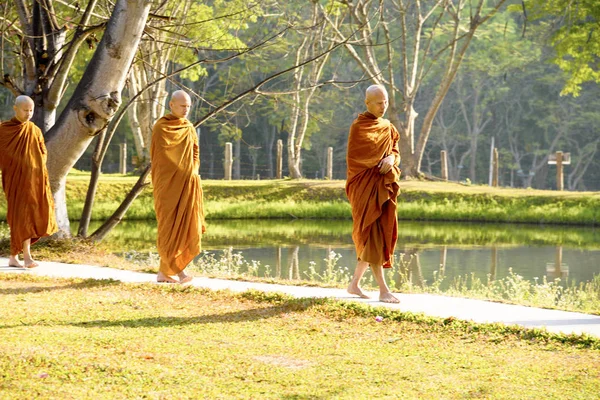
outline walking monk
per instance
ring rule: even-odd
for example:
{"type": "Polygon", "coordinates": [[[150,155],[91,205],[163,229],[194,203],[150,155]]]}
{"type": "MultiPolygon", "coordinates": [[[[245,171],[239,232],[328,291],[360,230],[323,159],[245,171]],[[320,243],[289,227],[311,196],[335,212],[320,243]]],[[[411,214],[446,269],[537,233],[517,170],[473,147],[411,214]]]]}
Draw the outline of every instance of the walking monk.
{"type": "Polygon", "coordinates": [[[346,192],[352,208],[353,226],[352,236],[356,249],[358,261],[353,278],[347,290],[350,294],[354,294],[364,298],[369,298],[360,288],[359,283],[369,264],[380,290],[379,301],[398,304],[399,300],[389,291],[382,269],[392,267],[392,260],[397,238],[397,226],[396,201],[399,190],[400,171],[398,167],[400,160],[398,144],[399,133],[389,120],[382,118],[388,107],[388,94],[384,87],[379,85],[372,85],[367,89],[365,101],[367,112],[358,115],[351,126],[348,140],[347,157],[347,173],[346,192]]]}
{"type": "Polygon", "coordinates": [[[30,121],[34,110],[34,101],[27,96],[17,96],[14,106],[15,117],[0,124],[0,169],[2,173],[2,183],[8,204],[7,215],[7,221],[10,228],[10,249],[9,266],[16,267],[34,268],[38,266],[31,256],[30,247],[42,237],[53,234],[58,230],[55,216],[54,203],[49,183],[46,165],[47,155],[43,136],[40,129],[30,121]],[[19,260],[18,254],[23,252],[23,265],[19,260]]]}
{"type": "Polygon", "coordinates": [[[173,93],[169,103],[171,113],[158,120],[153,129],[151,148],[152,178],[155,208],[158,227],[157,246],[161,261],[157,278],[157,282],[186,283],[191,282],[192,277],[185,274],[184,270],[194,257],[200,253],[201,234],[205,232],[201,182],[198,172],[199,166],[199,147],[195,129],[187,118],[191,105],[191,99],[185,91],[178,90],[173,93]],[[179,281],[172,278],[177,274],[179,281]]]}

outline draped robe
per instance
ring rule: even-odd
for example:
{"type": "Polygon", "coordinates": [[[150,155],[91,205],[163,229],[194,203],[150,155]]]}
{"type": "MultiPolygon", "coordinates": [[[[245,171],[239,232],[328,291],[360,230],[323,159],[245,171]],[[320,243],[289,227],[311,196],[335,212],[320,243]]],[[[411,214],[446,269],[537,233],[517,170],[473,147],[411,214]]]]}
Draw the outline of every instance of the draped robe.
{"type": "Polygon", "coordinates": [[[175,275],[183,271],[196,255],[200,254],[201,234],[205,232],[201,180],[198,173],[199,165],[199,146],[194,126],[186,119],[169,114],[158,120],[153,129],[151,148],[152,177],[154,200],[158,228],[157,246],[160,257],[160,271],[167,275],[175,275]]]}
{"type": "Polygon", "coordinates": [[[29,238],[33,244],[41,238],[55,233],[58,229],[55,217],[54,202],[50,188],[46,164],[47,154],[43,136],[40,129],[31,121],[22,122],[15,118],[0,124],[0,169],[2,173],[2,184],[7,200],[7,219],[10,229],[10,249],[11,255],[16,255],[23,251],[23,242],[29,238]]]}
{"type": "Polygon", "coordinates": [[[365,112],[356,118],[350,128],[347,152],[347,171],[346,192],[352,209],[353,227],[352,236],[356,249],[358,260],[367,262],[372,266],[392,267],[392,258],[396,244],[398,227],[396,210],[400,173],[398,166],[400,160],[398,144],[399,138],[399,133],[389,120],[376,117],[369,112],[365,112]],[[384,158],[393,154],[396,160],[390,171],[385,174],[380,174],[378,164],[384,158]]]}

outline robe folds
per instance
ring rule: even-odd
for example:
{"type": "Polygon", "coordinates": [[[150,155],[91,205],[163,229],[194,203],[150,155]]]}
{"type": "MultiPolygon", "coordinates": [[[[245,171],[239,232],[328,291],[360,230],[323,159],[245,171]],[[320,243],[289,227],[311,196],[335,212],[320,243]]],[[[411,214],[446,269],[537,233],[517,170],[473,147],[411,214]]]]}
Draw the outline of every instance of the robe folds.
{"type": "Polygon", "coordinates": [[[200,253],[201,243],[201,234],[205,232],[202,189],[199,173],[199,147],[195,129],[187,119],[168,114],[157,121],[153,129],[151,147],[152,179],[155,208],[158,228],[157,239],[157,247],[160,258],[160,271],[167,275],[177,275],[200,253]]]}
{"type": "Polygon", "coordinates": [[[43,136],[40,129],[31,121],[21,122],[16,118],[0,123],[0,169],[2,173],[2,184],[7,200],[7,221],[10,228],[10,247],[11,255],[18,255],[23,249],[23,242],[29,238],[33,245],[39,238],[53,234],[58,230],[55,215],[54,202],[49,182],[46,164],[47,154],[43,136]]]}
{"type": "Polygon", "coordinates": [[[367,262],[373,267],[381,265],[385,268],[392,268],[392,258],[396,244],[398,228],[396,208],[400,174],[398,166],[400,159],[398,143],[399,139],[399,133],[389,120],[375,117],[372,113],[366,112],[357,116],[350,128],[347,152],[347,171],[346,192],[352,209],[353,227],[352,236],[356,249],[358,260],[367,262]],[[380,174],[378,164],[384,157],[394,154],[395,162],[391,170],[385,174],[380,174]]]}

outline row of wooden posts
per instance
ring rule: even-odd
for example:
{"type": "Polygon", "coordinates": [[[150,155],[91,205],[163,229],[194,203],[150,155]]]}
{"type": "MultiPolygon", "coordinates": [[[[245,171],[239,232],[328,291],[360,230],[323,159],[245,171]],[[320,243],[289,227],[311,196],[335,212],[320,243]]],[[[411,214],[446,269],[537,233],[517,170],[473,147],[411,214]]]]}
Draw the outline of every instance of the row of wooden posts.
{"type": "MultiPolygon", "coordinates": [[[[556,176],[557,190],[564,191],[564,179],[563,166],[570,164],[570,153],[565,153],[558,151],[549,157],[548,164],[557,165],[557,174],[556,176]]],[[[232,180],[233,155],[232,146],[231,141],[225,144],[224,180],[232,180]]],[[[497,148],[493,148],[492,155],[491,178],[490,186],[498,187],[499,183],[499,157],[497,148]]],[[[281,139],[277,141],[276,174],[276,179],[282,179],[283,175],[283,143],[281,139]]],[[[127,143],[120,144],[119,173],[126,174],[127,148],[127,143]]],[[[441,179],[448,182],[448,167],[447,152],[443,149],[440,154],[441,160],[441,179]]],[[[333,176],[333,148],[328,146],[327,157],[327,161],[326,178],[331,180],[333,176]]],[[[260,175],[257,175],[256,179],[260,179],[260,175]]]]}
{"type": "MultiPolygon", "coordinates": [[[[231,180],[232,178],[233,157],[232,144],[230,141],[225,144],[224,177],[225,180],[231,180]]],[[[276,179],[283,179],[283,142],[280,138],[277,142],[276,169],[276,179]]],[[[333,176],[333,148],[328,146],[327,157],[326,179],[332,180],[333,176]]],[[[260,174],[255,177],[260,180],[260,174]]]]}
{"type": "MultiPolygon", "coordinates": [[[[564,177],[563,166],[570,164],[570,153],[563,153],[562,151],[558,151],[549,157],[548,164],[557,166],[556,185],[558,191],[564,191],[564,177]]],[[[497,188],[499,184],[499,157],[497,148],[493,148],[492,154],[491,175],[490,185],[497,188]]],[[[448,169],[447,152],[443,149],[440,154],[441,160],[441,176],[444,181],[448,181],[448,169]]]]}

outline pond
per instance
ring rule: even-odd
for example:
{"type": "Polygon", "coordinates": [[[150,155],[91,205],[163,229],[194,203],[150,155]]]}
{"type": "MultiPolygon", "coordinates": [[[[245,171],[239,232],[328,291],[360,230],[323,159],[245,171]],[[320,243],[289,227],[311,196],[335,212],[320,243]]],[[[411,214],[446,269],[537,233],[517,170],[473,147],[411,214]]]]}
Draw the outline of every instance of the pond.
{"type": "MultiPolygon", "coordinates": [[[[600,229],[558,226],[416,222],[399,221],[399,235],[395,256],[396,266],[389,276],[398,288],[401,281],[410,281],[412,285],[426,286],[436,282],[441,289],[466,277],[476,278],[484,282],[506,278],[513,273],[532,283],[560,279],[562,285],[591,281],[595,275],[600,275],[600,229]]],[[[342,282],[352,274],[356,261],[351,236],[352,223],[348,220],[230,220],[226,221],[209,221],[202,243],[203,253],[196,261],[201,264],[202,259],[237,265],[235,273],[284,279],[342,282]]],[[[155,253],[156,221],[128,221],[120,224],[105,240],[114,252],[124,255],[155,253]]]]}

